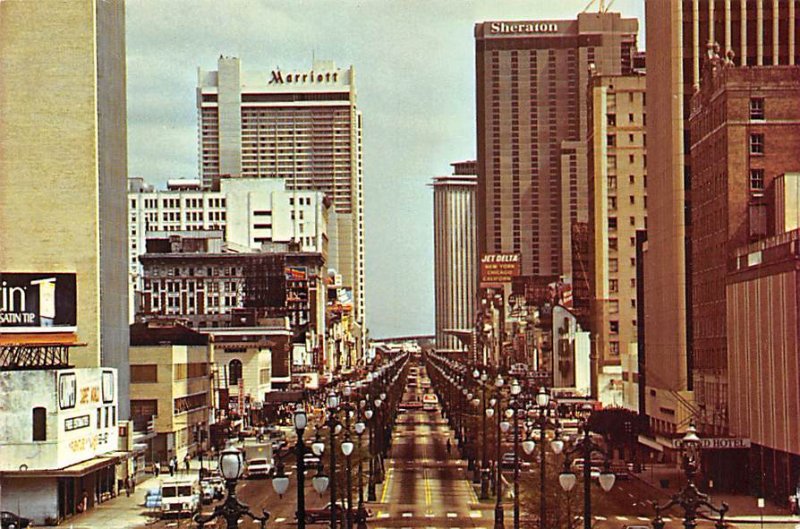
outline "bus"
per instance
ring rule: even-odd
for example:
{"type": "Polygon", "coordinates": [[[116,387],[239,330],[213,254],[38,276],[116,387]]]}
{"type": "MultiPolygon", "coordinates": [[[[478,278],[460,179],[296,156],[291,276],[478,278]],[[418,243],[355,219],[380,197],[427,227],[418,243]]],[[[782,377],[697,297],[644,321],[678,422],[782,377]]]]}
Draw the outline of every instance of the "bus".
{"type": "Polygon", "coordinates": [[[435,394],[431,393],[427,393],[423,395],[423,409],[426,411],[436,411],[438,404],[438,398],[435,394]]]}

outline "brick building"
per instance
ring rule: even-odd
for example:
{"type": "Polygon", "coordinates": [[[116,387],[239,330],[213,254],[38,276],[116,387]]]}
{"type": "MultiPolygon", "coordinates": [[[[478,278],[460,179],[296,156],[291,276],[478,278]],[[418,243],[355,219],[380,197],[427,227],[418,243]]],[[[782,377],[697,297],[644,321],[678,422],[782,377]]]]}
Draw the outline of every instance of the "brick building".
{"type": "MultiPolygon", "coordinates": [[[[702,432],[708,437],[729,436],[729,395],[734,395],[728,381],[741,376],[752,377],[752,363],[731,363],[727,348],[728,332],[735,327],[730,325],[726,303],[726,276],[729,261],[736,249],[774,234],[775,230],[767,220],[774,217],[774,208],[766,192],[778,175],[800,168],[800,68],[792,66],[738,67],[712,52],[705,65],[702,87],[693,97],[690,119],[692,168],[691,216],[692,226],[692,324],[694,339],[694,372],[698,422],[702,432]]],[[[709,472],[719,488],[743,486],[742,481],[725,470],[736,454],[709,453],[709,472]]]]}

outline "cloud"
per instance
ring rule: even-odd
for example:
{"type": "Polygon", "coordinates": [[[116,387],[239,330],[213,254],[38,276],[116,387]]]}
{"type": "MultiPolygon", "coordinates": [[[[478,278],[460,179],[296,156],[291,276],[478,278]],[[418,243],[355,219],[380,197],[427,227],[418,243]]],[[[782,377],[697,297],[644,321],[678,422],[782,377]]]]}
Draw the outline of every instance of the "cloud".
{"type": "MultiPolygon", "coordinates": [[[[127,0],[127,12],[129,172],[159,184],[172,177],[197,177],[197,141],[195,97],[197,67],[214,70],[219,54],[239,56],[245,70],[267,70],[279,65],[287,69],[308,67],[312,57],[333,59],[339,66],[356,65],[359,105],[364,115],[364,148],[368,323],[372,336],[433,333],[432,193],[427,186],[433,176],[450,173],[450,162],[475,157],[474,22],[489,20],[574,18],[589,0],[536,1],[484,0],[258,0],[127,0]]],[[[629,16],[643,16],[643,0],[617,0],[613,8],[629,16]]]]}

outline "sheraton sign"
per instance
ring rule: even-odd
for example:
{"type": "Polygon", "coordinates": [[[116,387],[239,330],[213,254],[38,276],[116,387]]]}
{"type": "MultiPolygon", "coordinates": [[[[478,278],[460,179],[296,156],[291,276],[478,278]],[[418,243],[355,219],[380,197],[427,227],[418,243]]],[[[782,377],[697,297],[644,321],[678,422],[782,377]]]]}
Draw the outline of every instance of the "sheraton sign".
{"type": "Polygon", "coordinates": [[[557,23],[547,22],[491,22],[489,28],[491,34],[507,34],[522,33],[526,34],[547,33],[555,33],[559,32],[557,23]]]}

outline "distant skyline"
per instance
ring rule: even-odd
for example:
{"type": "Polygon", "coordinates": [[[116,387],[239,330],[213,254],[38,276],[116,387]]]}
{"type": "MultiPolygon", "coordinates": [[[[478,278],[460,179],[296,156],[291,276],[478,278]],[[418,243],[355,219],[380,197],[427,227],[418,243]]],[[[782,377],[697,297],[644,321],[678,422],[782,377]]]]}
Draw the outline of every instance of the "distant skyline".
{"type": "MultiPolygon", "coordinates": [[[[400,1],[374,0],[359,1],[325,0],[305,1],[127,0],[128,172],[162,187],[170,178],[198,178],[196,101],[197,67],[214,71],[219,54],[240,57],[243,70],[302,69],[311,66],[312,58],[332,60],[340,67],[355,66],[359,105],[364,117],[364,163],[367,294],[367,325],[373,338],[434,333],[432,190],[428,186],[434,176],[450,174],[450,162],[475,158],[474,23],[489,20],[539,20],[572,19],[587,6],[589,0],[533,1],[406,0],[400,1]]],[[[640,20],[639,50],[644,48],[644,0],[617,0],[610,9],[640,20]]]]}

